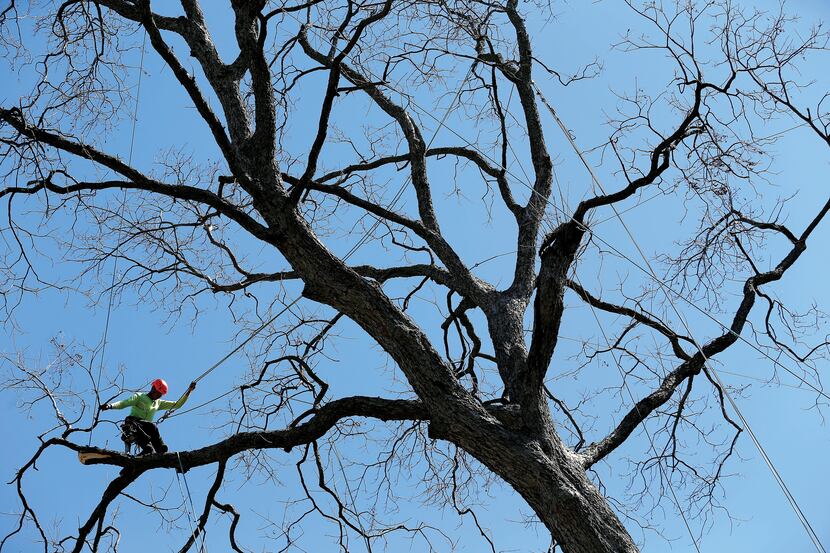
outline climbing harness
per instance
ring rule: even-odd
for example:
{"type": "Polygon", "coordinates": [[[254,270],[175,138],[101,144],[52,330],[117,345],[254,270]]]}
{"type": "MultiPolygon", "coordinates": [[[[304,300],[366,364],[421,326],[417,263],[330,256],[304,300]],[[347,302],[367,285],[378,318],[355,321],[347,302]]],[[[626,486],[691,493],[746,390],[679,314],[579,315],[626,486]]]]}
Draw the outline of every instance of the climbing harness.
{"type": "Polygon", "coordinates": [[[130,454],[133,445],[138,443],[138,432],[140,431],[134,421],[128,417],[120,424],[121,436],[121,440],[123,441],[125,449],[125,454],[130,454]]]}

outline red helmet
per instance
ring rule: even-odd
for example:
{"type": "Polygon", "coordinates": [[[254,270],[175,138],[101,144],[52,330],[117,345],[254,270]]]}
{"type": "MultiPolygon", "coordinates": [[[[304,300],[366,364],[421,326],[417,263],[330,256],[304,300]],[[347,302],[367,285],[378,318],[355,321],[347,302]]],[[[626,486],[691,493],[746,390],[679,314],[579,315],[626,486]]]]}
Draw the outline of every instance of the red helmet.
{"type": "Polygon", "coordinates": [[[165,395],[168,391],[168,386],[166,382],[162,379],[157,379],[152,382],[152,389],[158,392],[162,395],[165,395]]]}

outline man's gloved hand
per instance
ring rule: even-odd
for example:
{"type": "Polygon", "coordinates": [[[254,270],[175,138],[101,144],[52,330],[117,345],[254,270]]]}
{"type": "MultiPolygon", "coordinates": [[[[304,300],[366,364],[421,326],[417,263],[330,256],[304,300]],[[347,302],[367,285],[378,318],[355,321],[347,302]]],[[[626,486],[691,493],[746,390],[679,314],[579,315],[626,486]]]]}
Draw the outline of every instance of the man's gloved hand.
{"type": "Polygon", "coordinates": [[[108,410],[112,408],[110,404],[108,403],[104,403],[99,406],[99,409],[102,411],[108,410]]]}

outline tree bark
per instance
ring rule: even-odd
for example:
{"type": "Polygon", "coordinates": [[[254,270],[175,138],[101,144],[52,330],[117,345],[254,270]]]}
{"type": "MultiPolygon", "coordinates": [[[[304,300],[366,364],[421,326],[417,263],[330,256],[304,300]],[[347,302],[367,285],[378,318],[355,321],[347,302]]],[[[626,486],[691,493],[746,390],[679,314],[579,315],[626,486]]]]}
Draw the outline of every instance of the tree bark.
{"type": "Polygon", "coordinates": [[[430,423],[430,436],[447,439],[460,446],[497,474],[522,496],[549,530],[558,545],[567,553],[634,553],[639,551],[624,526],[586,474],[580,457],[570,452],[559,442],[551,453],[546,453],[537,441],[519,432],[507,430],[497,421],[479,420],[470,425],[458,420],[448,424],[433,419],[430,423]]]}
{"type": "Polygon", "coordinates": [[[547,406],[540,394],[534,405],[517,406],[520,417],[513,425],[497,419],[456,381],[452,371],[419,328],[392,304],[379,288],[362,278],[329,254],[300,219],[293,214],[273,222],[287,230],[279,244],[280,249],[295,269],[304,274],[306,296],[331,306],[352,318],[388,352],[402,370],[430,413],[430,435],[435,438],[448,440],[465,450],[506,481],[526,500],[566,553],[629,553],[639,551],[621,522],[587,476],[581,458],[567,450],[555,431],[547,406]]]}

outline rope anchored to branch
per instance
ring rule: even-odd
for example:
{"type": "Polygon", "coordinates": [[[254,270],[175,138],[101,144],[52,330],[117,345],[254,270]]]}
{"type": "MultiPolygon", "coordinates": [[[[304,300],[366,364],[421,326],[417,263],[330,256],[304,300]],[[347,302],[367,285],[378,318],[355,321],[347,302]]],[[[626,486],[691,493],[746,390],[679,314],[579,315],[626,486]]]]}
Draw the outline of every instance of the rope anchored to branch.
{"type": "MultiPolygon", "coordinates": [[[[247,338],[197,377],[193,382],[197,383],[215,370],[242,349],[261,332],[275,321],[284,313],[296,304],[303,296],[299,296],[268,320],[252,332],[247,338]]],[[[172,415],[177,409],[170,409],[156,422],[159,424],[172,415]]]]}

